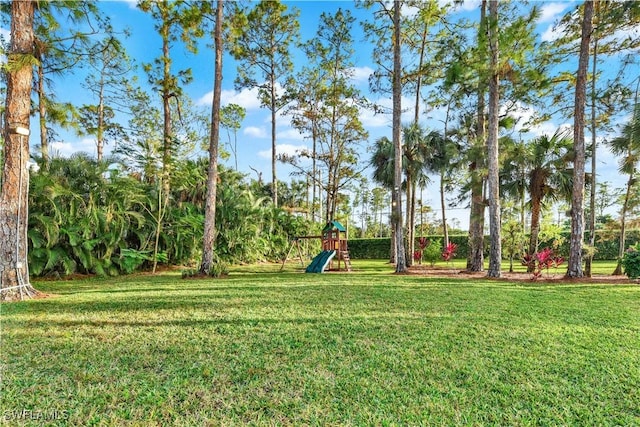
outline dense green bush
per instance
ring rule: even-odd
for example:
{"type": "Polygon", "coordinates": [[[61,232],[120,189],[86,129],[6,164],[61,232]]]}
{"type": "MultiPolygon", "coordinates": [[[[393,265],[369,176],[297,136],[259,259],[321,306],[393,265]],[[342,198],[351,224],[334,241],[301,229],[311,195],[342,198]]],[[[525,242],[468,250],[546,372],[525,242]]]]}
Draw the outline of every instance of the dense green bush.
{"type": "Polygon", "coordinates": [[[442,239],[431,239],[428,244],[423,251],[423,260],[427,262],[432,266],[438,261],[442,260],[442,254],[443,250],[442,239]]]}
{"type": "Polygon", "coordinates": [[[630,247],[625,253],[621,261],[622,266],[625,273],[630,279],[635,279],[640,277],[640,244],[630,247]]]}
{"type": "Polygon", "coordinates": [[[348,242],[349,252],[352,259],[390,259],[390,246],[391,242],[390,238],[370,238],[368,239],[350,239],[348,242]]]}
{"type": "MultiPolygon", "coordinates": [[[[371,239],[350,239],[348,243],[351,259],[386,259],[390,258],[390,238],[375,238],[371,239]]],[[[449,237],[450,242],[457,244],[457,258],[464,258],[468,252],[468,235],[454,235],[449,237]]],[[[442,242],[444,236],[438,235],[427,235],[426,238],[430,241],[438,240],[442,242]]],[[[485,238],[485,251],[488,251],[488,240],[485,238]]],[[[418,237],[416,240],[416,247],[419,247],[418,237]]]]}
{"type": "MultiPolygon", "coordinates": [[[[32,171],[30,183],[29,248],[29,268],[33,276],[73,274],[119,275],[150,267],[155,259],[162,264],[197,267],[201,256],[203,235],[206,163],[200,160],[179,163],[171,188],[171,199],[159,214],[158,183],[127,171],[114,159],[99,163],[88,155],[78,154],[70,158],[55,158],[45,167],[32,171]],[[154,254],[158,218],[161,218],[157,255],[154,254]]],[[[284,257],[292,237],[311,234],[312,227],[308,220],[273,207],[269,197],[255,197],[241,174],[220,166],[216,215],[217,238],[215,252],[221,265],[269,260],[278,261],[284,257]]]]}
{"type": "MultiPolygon", "coordinates": [[[[390,257],[390,238],[377,238],[373,239],[349,239],[349,246],[351,258],[356,259],[386,259],[390,257]]],[[[614,260],[618,258],[618,238],[609,238],[605,239],[603,235],[597,235],[596,242],[596,251],[594,259],[599,260],[614,260]]],[[[466,258],[469,250],[468,235],[452,235],[449,240],[458,246],[456,253],[456,258],[466,258]]],[[[569,247],[569,240],[570,234],[564,231],[561,236],[564,237],[562,244],[554,250],[559,256],[568,257],[569,247]]],[[[640,242],[640,230],[627,231],[626,241],[627,245],[640,242]]],[[[484,242],[485,246],[485,256],[488,256],[488,252],[490,241],[490,236],[485,236],[484,242]]],[[[552,242],[540,241],[539,247],[552,247],[552,242]]],[[[430,235],[425,237],[430,240],[444,238],[440,235],[430,235]]],[[[416,241],[416,247],[418,247],[417,239],[416,241]]]]}
{"type": "MultiPolygon", "coordinates": [[[[610,236],[610,233],[600,232],[596,231],[596,239],[594,259],[597,260],[614,260],[618,259],[619,243],[619,239],[618,235],[610,236]]],[[[568,258],[569,252],[570,236],[570,232],[562,232],[563,242],[555,251],[560,255],[568,258]]],[[[626,232],[626,246],[633,245],[640,242],[640,230],[631,230],[626,232]]],[[[552,242],[540,242],[539,247],[544,248],[542,247],[552,246],[552,242]]],[[[589,233],[585,232],[585,241],[589,241],[589,233]]]]}

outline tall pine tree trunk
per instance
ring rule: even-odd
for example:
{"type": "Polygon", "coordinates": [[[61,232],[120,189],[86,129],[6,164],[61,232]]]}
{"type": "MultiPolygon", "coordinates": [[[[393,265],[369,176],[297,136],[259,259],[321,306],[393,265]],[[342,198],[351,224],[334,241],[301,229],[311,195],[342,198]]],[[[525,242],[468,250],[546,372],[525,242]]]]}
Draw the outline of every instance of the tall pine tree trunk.
{"type": "Polygon", "coordinates": [[[612,275],[623,275],[621,260],[624,255],[624,251],[626,246],[626,219],[629,203],[631,197],[631,193],[635,180],[635,176],[633,173],[629,173],[629,178],[627,182],[627,187],[623,204],[621,211],[620,226],[619,248],[618,255],[618,262],[616,267],[612,275]]]}
{"type": "MultiPolygon", "coordinates": [[[[471,188],[471,201],[469,231],[469,252],[467,260],[467,271],[474,272],[484,271],[484,218],[485,212],[484,181],[481,170],[481,166],[483,162],[481,158],[474,158],[470,164],[471,188]]],[[[481,78],[478,87],[477,124],[476,140],[474,144],[485,145],[485,85],[481,78]]],[[[478,38],[479,42],[483,39],[482,33],[486,26],[486,0],[482,0],[479,34],[478,38]]]]}
{"type": "Polygon", "coordinates": [[[592,29],[592,21],[594,5],[592,1],[584,1],[580,51],[576,83],[574,117],[574,138],[573,145],[575,156],[573,174],[573,189],[572,193],[570,249],[566,276],[570,278],[578,278],[583,277],[582,262],[582,251],[584,224],[584,216],[583,203],[584,197],[585,163],[584,118],[585,110],[586,87],[590,40],[592,29]]]}
{"type": "MultiPolygon", "coordinates": [[[[442,167],[440,171],[440,182],[439,186],[440,194],[440,201],[442,213],[441,215],[442,221],[443,233],[444,247],[447,247],[449,244],[449,234],[447,222],[446,206],[445,191],[445,177],[446,167],[442,167]]],[[[447,150],[447,143],[448,125],[450,113],[451,105],[451,101],[447,105],[447,111],[445,116],[443,141],[445,154],[447,150]]],[[[448,158],[448,154],[446,157],[448,158]]]]}
{"type": "Polygon", "coordinates": [[[449,237],[447,221],[446,210],[445,190],[444,179],[444,173],[442,170],[440,173],[440,186],[439,190],[440,194],[441,214],[442,223],[443,231],[443,241],[445,247],[449,245],[449,237]]]}
{"type": "MultiPolygon", "coordinates": [[[[594,39],[591,84],[591,130],[591,176],[590,195],[589,238],[589,246],[593,249],[595,245],[596,213],[596,183],[597,177],[596,173],[597,159],[597,146],[596,133],[597,129],[596,116],[596,82],[597,60],[598,38],[594,34],[594,39]]],[[[590,250],[588,256],[585,261],[585,277],[592,277],[592,264],[594,252],[590,250]]]]}
{"type": "Polygon", "coordinates": [[[489,5],[489,12],[490,20],[488,33],[489,37],[490,64],[489,95],[489,120],[487,144],[488,148],[488,179],[489,201],[490,247],[489,267],[487,273],[488,277],[497,278],[501,276],[501,260],[502,256],[501,241],[501,213],[499,183],[499,158],[498,135],[499,109],[499,77],[498,62],[499,58],[498,49],[498,7],[497,0],[490,0],[489,5]]]}
{"type": "Polygon", "coordinates": [[[48,169],[50,156],[49,157],[48,136],[48,132],[46,124],[46,96],[44,84],[44,68],[41,61],[37,67],[38,80],[37,82],[38,104],[39,123],[40,135],[40,150],[42,158],[42,162],[45,168],[48,169]]]}
{"type": "Polygon", "coordinates": [[[157,267],[159,255],[159,245],[162,232],[164,218],[170,197],[170,185],[173,137],[172,133],[170,99],[174,96],[171,83],[171,68],[170,45],[169,37],[170,29],[169,19],[166,15],[166,10],[162,9],[163,17],[160,32],[163,41],[162,50],[163,76],[161,94],[163,105],[163,136],[162,159],[162,168],[160,180],[160,185],[158,197],[158,209],[156,219],[157,222],[156,227],[154,249],[154,257],[152,272],[155,274],[157,267]]]}
{"type": "Polygon", "coordinates": [[[97,122],[96,148],[97,150],[97,161],[100,162],[103,160],[104,140],[105,117],[104,105],[105,107],[104,92],[104,83],[102,75],[101,77],[99,95],[98,113],[97,122]]]}
{"type": "Polygon", "coordinates": [[[212,106],[210,142],[209,147],[209,162],[207,180],[207,191],[205,205],[205,215],[203,243],[203,258],[200,270],[203,274],[210,275],[214,262],[214,253],[216,234],[215,226],[217,187],[217,180],[218,176],[217,165],[219,141],[222,74],[222,63],[223,45],[222,38],[223,0],[217,0],[216,13],[216,19],[214,33],[215,56],[214,87],[212,106]]]}
{"type": "Polygon", "coordinates": [[[393,26],[394,30],[393,45],[393,55],[394,59],[393,70],[393,115],[392,122],[393,142],[395,150],[394,164],[393,212],[392,216],[395,234],[396,252],[396,273],[405,272],[407,269],[406,264],[403,227],[402,222],[402,197],[401,193],[402,173],[402,149],[401,126],[401,102],[402,90],[401,75],[402,71],[401,64],[401,20],[400,10],[402,2],[398,1],[394,2],[393,26]]]}
{"type": "Polygon", "coordinates": [[[277,161],[276,127],[276,106],[275,79],[273,73],[271,73],[270,78],[271,114],[271,128],[272,150],[272,157],[271,161],[272,171],[272,181],[271,185],[272,193],[272,199],[274,207],[278,207],[278,186],[276,165],[277,161]]]}
{"type": "Polygon", "coordinates": [[[14,300],[32,296],[37,293],[29,283],[27,250],[28,205],[29,181],[27,163],[29,156],[29,122],[32,83],[33,49],[34,39],[33,24],[35,3],[28,1],[13,1],[11,5],[11,40],[7,57],[5,126],[4,131],[4,160],[0,193],[0,300],[14,300]]]}

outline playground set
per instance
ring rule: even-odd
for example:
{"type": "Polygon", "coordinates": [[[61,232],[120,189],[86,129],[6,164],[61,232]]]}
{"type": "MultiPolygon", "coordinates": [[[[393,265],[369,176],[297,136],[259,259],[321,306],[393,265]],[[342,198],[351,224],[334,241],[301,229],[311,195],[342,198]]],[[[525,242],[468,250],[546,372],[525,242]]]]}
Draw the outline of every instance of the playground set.
{"type": "Polygon", "coordinates": [[[322,249],[320,253],[314,257],[310,264],[305,269],[305,273],[322,273],[326,271],[352,271],[352,268],[349,254],[345,227],[339,222],[334,220],[327,223],[322,231],[322,235],[318,236],[297,236],[292,239],[291,245],[281,267],[282,270],[293,249],[297,248],[298,253],[302,267],[304,263],[299,240],[320,238],[322,242],[322,249]]]}

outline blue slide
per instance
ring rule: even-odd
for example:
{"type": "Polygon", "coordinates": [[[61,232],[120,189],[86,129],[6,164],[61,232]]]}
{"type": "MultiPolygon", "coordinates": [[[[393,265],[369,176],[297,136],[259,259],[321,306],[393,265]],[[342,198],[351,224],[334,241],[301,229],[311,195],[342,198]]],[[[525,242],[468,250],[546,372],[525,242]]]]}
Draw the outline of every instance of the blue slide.
{"type": "Polygon", "coordinates": [[[328,250],[324,250],[317,255],[312,261],[310,265],[305,269],[306,273],[323,273],[329,263],[333,258],[337,252],[334,250],[330,251],[328,250]]]}

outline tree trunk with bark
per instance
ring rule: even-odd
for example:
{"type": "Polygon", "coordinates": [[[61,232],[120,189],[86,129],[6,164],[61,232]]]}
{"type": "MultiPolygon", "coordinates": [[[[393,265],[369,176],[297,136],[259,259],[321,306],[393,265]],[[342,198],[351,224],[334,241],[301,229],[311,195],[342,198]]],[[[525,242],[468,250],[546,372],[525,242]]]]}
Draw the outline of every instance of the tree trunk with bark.
{"type": "Polygon", "coordinates": [[[209,150],[209,162],[207,180],[207,191],[205,205],[205,214],[203,244],[203,257],[200,269],[202,274],[210,275],[214,264],[214,254],[216,234],[215,225],[217,189],[217,180],[218,176],[217,165],[219,140],[221,96],[223,43],[222,40],[223,0],[217,0],[216,13],[216,19],[214,33],[215,57],[214,85],[211,120],[211,128],[209,150]]]}
{"type": "Polygon", "coordinates": [[[396,272],[400,273],[407,271],[405,254],[403,226],[402,223],[402,198],[401,194],[402,172],[402,151],[401,124],[401,102],[402,90],[401,75],[402,71],[401,64],[401,16],[400,11],[401,5],[401,1],[394,1],[394,7],[393,22],[394,29],[393,52],[394,61],[393,70],[393,114],[392,123],[393,140],[395,151],[394,162],[393,212],[392,217],[394,225],[396,248],[396,272]]]}
{"type": "Polygon", "coordinates": [[[48,169],[50,160],[48,144],[48,132],[46,124],[46,96],[44,84],[44,68],[41,61],[37,68],[38,81],[37,82],[38,104],[40,139],[40,150],[42,158],[42,162],[45,168],[48,169]]]}
{"type": "MultiPolygon", "coordinates": [[[[598,38],[594,34],[591,87],[591,176],[590,195],[589,238],[589,246],[594,249],[595,245],[596,213],[596,184],[597,176],[596,172],[597,164],[597,145],[596,134],[597,130],[596,115],[596,81],[598,38]]],[[[592,264],[594,253],[591,249],[588,256],[585,261],[585,277],[592,277],[592,264]]]]}
{"type": "MultiPolygon", "coordinates": [[[[544,184],[542,174],[540,171],[534,171],[531,177],[530,187],[531,195],[531,213],[530,234],[528,255],[533,256],[538,250],[540,226],[540,220],[542,205],[542,187],[544,184]]],[[[536,267],[532,264],[528,266],[527,272],[532,273],[536,267]]]]}
{"type": "MultiPolygon", "coordinates": [[[[486,204],[484,194],[484,181],[481,171],[482,160],[478,158],[472,161],[469,168],[471,176],[471,200],[469,230],[469,252],[467,260],[467,271],[472,272],[479,272],[484,271],[484,224],[485,208],[486,204]]],[[[478,86],[477,121],[476,144],[485,144],[485,86],[481,79],[478,86]]],[[[483,0],[481,6],[480,28],[478,32],[484,31],[486,24],[486,0],[483,0]]]]}
{"type": "Polygon", "coordinates": [[[499,106],[498,33],[497,35],[498,7],[497,0],[491,0],[489,4],[490,23],[488,32],[489,36],[490,64],[489,95],[489,120],[487,144],[488,148],[488,179],[489,201],[490,248],[489,267],[487,273],[488,277],[497,278],[501,277],[501,262],[502,258],[501,239],[501,212],[499,182],[499,153],[498,140],[499,106]]]}
{"type": "Polygon", "coordinates": [[[630,201],[632,188],[635,181],[635,175],[631,172],[627,183],[627,187],[623,204],[621,212],[620,225],[619,249],[618,254],[618,262],[616,267],[612,275],[622,275],[623,273],[621,261],[624,255],[626,244],[626,217],[628,209],[629,201],[630,201]]]}
{"type": "Polygon", "coordinates": [[[278,207],[278,191],[277,168],[277,155],[276,132],[276,97],[274,71],[270,75],[270,85],[271,107],[270,105],[271,113],[271,129],[272,151],[272,157],[271,161],[272,171],[272,181],[271,185],[272,193],[272,199],[274,207],[278,207]]]}
{"type": "Polygon", "coordinates": [[[32,68],[35,61],[33,54],[34,39],[33,24],[35,3],[28,1],[13,1],[11,5],[11,39],[6,67],[7,71],[6,101],[4,139],[4,161],[0,193],[0,300],[15,300],[33,296],[37,293],[29,283],[27,250],[28,202],[29,178],[27,164],[29,157],[29,139],[31,95],[33,79],[32,68]]]}
{"type": "Polygon", "coordinates": [[[586,91],[587,71],[589,56],[590,39],[592,30],[592,21],[594,5],[592,1],[584,1],[580,51],[576,84],[574,118],[574,138],[573,145],[575,156],[573,174],[573,189],[572,193],[570,249],[566,277],[573,278],[583,277],[582,262],[582,250],[584,226],[584,212],[583,208],[585,173],[585,159],[584,122],[586,91]]]}

